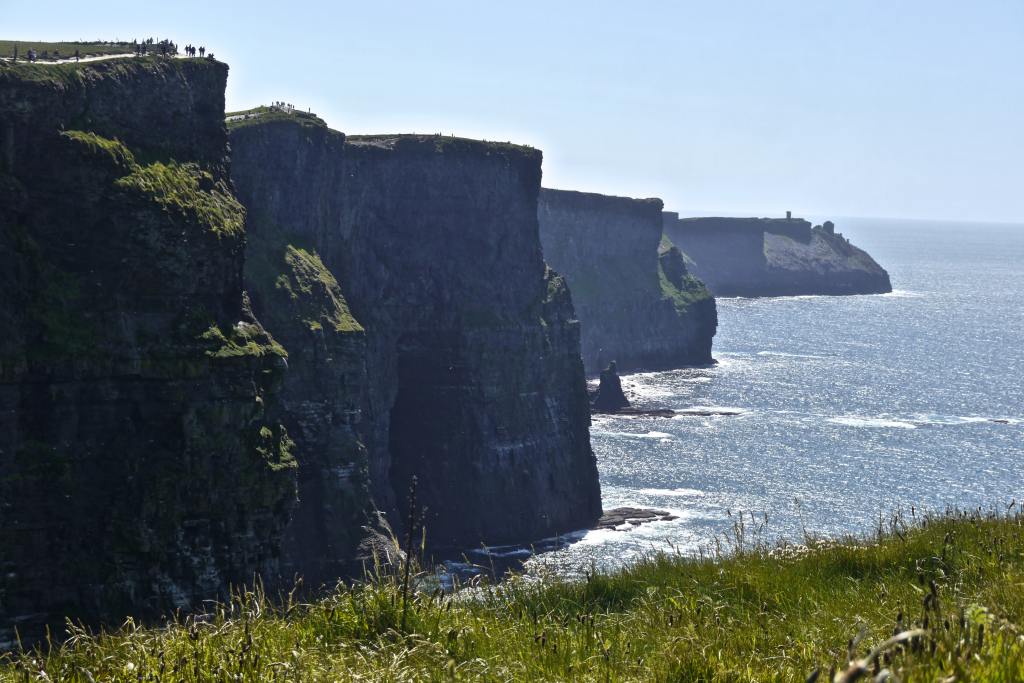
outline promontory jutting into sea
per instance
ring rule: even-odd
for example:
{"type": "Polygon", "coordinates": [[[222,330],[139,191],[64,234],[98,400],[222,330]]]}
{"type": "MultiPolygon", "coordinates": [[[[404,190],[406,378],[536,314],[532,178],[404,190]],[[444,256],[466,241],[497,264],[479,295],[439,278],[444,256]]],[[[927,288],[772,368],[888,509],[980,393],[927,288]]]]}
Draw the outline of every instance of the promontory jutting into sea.
{"type": "Polygon", "coordinates": [[[255,580],[268,592],[317,598],[317,588],[361,578],[368,566],[399,567],[404,631],[408,591],[451,588],[450,574],[500,580],[505,570],[586,580],[660,551],[698,557],[739,519],[772,543],[870,533],[894,509],[976,508],[1015,497],[1022,446],[1022,233],[974,226],[969,248],[949,227],[820,216],[727,217],[698,215],[654,197],[621,197],[543,185],[543,152],[530,146],[431,134],[350,135],[285,102],[225,113],[226,64],[211,57],[176,57],[177,45],[91,55],[85,48],[0,62],[0,650],[62,632],[68,619],[93,627],[199,612],[255,580]],[[410,552],[429,570],[410,583],[410,552]],[[1002,288],[978,285],[982,273],[999,274],[1002,288]]]}

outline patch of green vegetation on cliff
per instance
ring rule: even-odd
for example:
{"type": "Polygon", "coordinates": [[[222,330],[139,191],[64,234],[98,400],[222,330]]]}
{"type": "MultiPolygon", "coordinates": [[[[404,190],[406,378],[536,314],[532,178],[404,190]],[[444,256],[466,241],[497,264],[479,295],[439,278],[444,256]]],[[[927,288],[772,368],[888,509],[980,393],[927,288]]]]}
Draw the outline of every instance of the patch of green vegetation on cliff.
{"type": "Polygon", "coordinates": [[[659,263],[659,281],[663,296],[672,301],[677,311],[681,314],[686,313],[690,305],[711,298],[711,294],[702,281],[691,275],[686,275],[683,281],[684,287],[678,288],[667,278],[663,267],[659,263]]]}
{"type": "Polygon", "coordinates": [[[324,322],[337,332],[363,332],[363,328],[351,313],[335,277],[325,266],[317,253],[290,244],[285,247],[284,260],[290,271],[277,276],[275,286],[285,292],[293,301],[319,294],[326,297],[325,305],[320,310],[318,316],[308,318],[304,321],[312,330],[321,329],[324,322]]]}
{"type": "Polygon", "coordinates": [[[299,320],[309,331],[316,332],[326,329],[338,333],[362,333],[364,329],[352,314],[338,282],[314,248],[304,244],[299,236],[286,234],[265,216],[254,214],[249,217],[250,232],[245,267],[247,285],[253,292],[260,307],[259,315],[262,321],[278,334],[293,327],[293,320],[299,320]]]}
{"type": "Polygon", "coordinates": [[[289,436],[285,428],[281,425],[268,426],[264,425],[257,430],[254,446],[255,450],[267,464],[271,472],[279,472],[285,470],[298,468],[298,464],[294,456],[295,443],[289,436]]]}
{"type": "Polygon", "coordinates": [[[773,546],[757,543],[749,527],[737,522],[722,554],[713,550],[701,558],[656,555],[614,573],[588,572],[585,579],[516,580],[454,596],[435,590],[431,573],[423,574],[404,610],[400,573],[379,574],[356,586],[341,585],[318,602],[273,604],[260,592],[239,594],[232,605],[212,608],[199,618],[173,617],[167,626],[141,628],[132,623],[115,633],[87,634],[76,629],[70,641],[47,650],[0,655],[0,680],[126,681],[145,680],[178,681],[479,680],[526,681],[832,681],[874,680],[1011,682],[1024,679],[1024,537],[1022,516],[949,515],[911,522],[895,517],[886,531],[869,538],[806,542],[805,546],[773,546]]]}
{"type": "Polygon", "coordinates": [[[703,282],[688,272],[685,254],[678,250],[669,238],[663,234],[658,248],[659,264],[658,270],[660,286],[663,296],[672,301],[679,314],[685,314],[692,304],[711,299],[712,295],[703,282]],[[668,267],[670,272],[665,272],[668,267]]]}
{"type": "Polygon", "coordinates": [[[557,302],[565,300],[569,289],[565,278],[561,275],[545,264],[546,293],[544,303],[548,303],[557,302]]]}
{"type": "Polygon", "coordinates": [[[179,164],[173,160],[167,163],[157,162],[144,166],[136,166],[130,174],[117,180],[115,184],[120,188],[138,193],[155,202],[168,211],[198,222],[219,237],[237,237],[244,233],[244,208],[222,184],[215,181],[210,173],[194,163],[179,164]]]}
{"type": "Polygon", "coordinates": [[[288,355],[284,348],[278,343],[258,325],[240,321],[230,329],[227,335],[216,322],[198,337],[207,344],[206,356],[214,358],[261,357],[269,355],[284,357],[288,355]]]}
{"type": "Polygon", "coordinates": [[[164,210],[198,223],[219,237],[238,237],[244,232],[244,209],[222,182],[216,182],[211,173],[194,163],[180,164],[173,160],[165,162],[157,161],[143,165],[138,163],[136,154],[117,139],[109,139],[90,131],[68,130],[60,135],[89,154],[109,161],[125,175],[114,182],[116,187],[141,195],[161,206],[164,210]]]}
{"type": "Polygon", "coordinates": [[[77,144],[92,155],[106,158],[114,165],[127,171],[132,171],[138,167],[134,154],[122,143],[116,139],[110,139],[102,137],[92,132],[75,130],[62,131],[61,136],[77,144]]]}

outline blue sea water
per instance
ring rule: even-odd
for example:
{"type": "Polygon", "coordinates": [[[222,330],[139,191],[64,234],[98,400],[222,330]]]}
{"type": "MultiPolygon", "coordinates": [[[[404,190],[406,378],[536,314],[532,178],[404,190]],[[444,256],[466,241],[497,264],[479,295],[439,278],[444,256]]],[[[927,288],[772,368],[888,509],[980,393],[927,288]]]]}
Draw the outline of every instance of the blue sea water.
{"type": "Polygon", "coordinates": [[[623,384],[636,403],[681,409],[701,407],[727,408],[734,415],[663,418],[596,417],[591,438],[598,459],[605,510],[626,505],[670,509],[679,519],[643,525],[630,531],[589,531],[563,549],[537,556],[531,563],[567,572],[590,563],[611,567],[655,550],[696,551],[730,528],[741,511],[762,524],[767,514],[767,537],[801,540],[805,531],[822,536],[871,533],[881,516],[897,509],[993,508],[1024,500],[1024,226],[849,219],[836,226],[889,270],[895,290],[891,295],[718,300],[720,325],[714,346],[715,367],[623,376],[623,384]]]}

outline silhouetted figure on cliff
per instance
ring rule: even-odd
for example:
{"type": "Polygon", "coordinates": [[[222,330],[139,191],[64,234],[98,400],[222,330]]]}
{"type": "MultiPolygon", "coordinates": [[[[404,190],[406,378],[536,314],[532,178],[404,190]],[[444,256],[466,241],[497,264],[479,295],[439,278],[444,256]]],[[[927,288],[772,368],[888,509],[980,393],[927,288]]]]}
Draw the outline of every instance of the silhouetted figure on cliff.
{"type": "Polygon", "coordinates": [[[205,48],[204,46],[200,46],[199,49],[199,56],[201,57],[205,56],[205,48]]]}
{"type": "Polygon", "coordinates": [[[615,412],[630,405],[623,392],[620,379],[617,374],[616,361],[611,361],[606,369],[601,372],[598,392],[593,403],[594,408],[601,412],[615,412]]]}

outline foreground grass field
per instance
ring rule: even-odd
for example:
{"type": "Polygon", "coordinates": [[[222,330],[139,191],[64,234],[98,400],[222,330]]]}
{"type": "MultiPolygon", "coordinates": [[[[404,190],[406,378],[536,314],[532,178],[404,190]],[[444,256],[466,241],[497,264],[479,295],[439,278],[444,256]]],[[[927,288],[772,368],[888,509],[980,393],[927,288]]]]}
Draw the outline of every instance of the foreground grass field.
{"type": "Polygon", "coordinates": [[[644,680],[671,681],[1024,681],[1024,520],[1014,511],[1005,515],[959,514],[907,521],[896,516],[872,539],[773,549],[748,543],[738,522],[728,555],[699,560],[660,556],[613,575],[594,574],[579,582],[513,580],[496,587],[477,587],[457,595],[415,592],[404,611],[400,579],[381,576],[362,586],[340,589],[315,604],[271,604],[258,592],[248,592],[203,617],[178,619],[161,628],[139,628],[129,623],[116,634],[89,635],[77,629],[64,645],[0,657],[0,681],[265,681],[406,680],[587,681],[644,680]]]}

